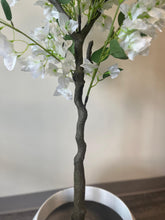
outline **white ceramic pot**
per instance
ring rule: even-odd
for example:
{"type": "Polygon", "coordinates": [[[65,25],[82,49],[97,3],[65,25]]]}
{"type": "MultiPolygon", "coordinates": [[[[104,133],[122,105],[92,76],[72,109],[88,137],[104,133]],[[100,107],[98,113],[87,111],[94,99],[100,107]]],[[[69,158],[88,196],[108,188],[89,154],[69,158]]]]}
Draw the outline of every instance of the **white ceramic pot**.
{"type": "MultiPolygon", "coordinates": [[[[103,189],[96,187],[87,186],[86,189],[85,201],[91,201],[99,203],[111,208],[113,210],[124,220],[135,220],[127,206],[125,205],[123,201],[113,194],[103,189]]],[[[73,196],[74,192],[72,187],[67,189],[63,190],[56,193],[46,200],[40,208],[34,217],[33,220],[46,220],[47,218],[54,210],[62,205],[67,204],[65,203],[73,202],[73,196]]]]}

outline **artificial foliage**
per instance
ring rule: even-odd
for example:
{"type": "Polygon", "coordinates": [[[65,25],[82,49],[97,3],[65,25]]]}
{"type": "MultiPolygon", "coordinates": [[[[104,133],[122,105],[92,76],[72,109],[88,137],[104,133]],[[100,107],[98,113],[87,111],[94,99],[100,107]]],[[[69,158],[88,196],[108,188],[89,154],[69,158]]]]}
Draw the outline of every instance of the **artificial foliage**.
{"type": "Polygon", "coordinates": [[[148,55],[149,49],[151,42],[159,32],[161,32],[165,24],[165,0],[64,0],[37,0],[34,4],[43,8],[44,20],[42,26],[35,28],[29,35],[18,28],[14,21],[14,15],[12,12],[12,6],[16,7],[20,0],[1,0],[1,13],[4,13],[5,19],[0,18],[0,56],[4,59],[4,64],[9,71],[12,71],[18,61],[22,71],[31,72],[34,78],[39,77],[44,78],[48,75],[57,77],[58,85],[54,93],[55,96],[62,96],[71,101],[73,97],[78,113],[78,118],[76,132],[76,139],[78,151],[74,159],[74,208],[71,220],[84,220],[86,211],[84,200],[85,196],[85,176],[83,163],[86,151],[86,143],[84,139],[84,129],[88,114],[87,109],[87,105],[92,88],[102,81],[115,79],[123,69],[118,66],[118,59],[127,60],[133,60],[138,55],[148,55]],[[106,39],[100,48],[93,49],[95,45],[95,40],[87,42],[87,48],[84,48],[84,43],[88,35],[95,25],[99,34],[106,33],[106,39]],[[103,62],[111,57],[115,58],[109,67],[103,72],[101,71],[103,62]],[[22,42],[26,45],[23,51],[17,51],[16,44],[17,40],[22,42]],[[13,35],[11,40],[5,34],[6,28],[13,29],[13,35]],[[70,84],[75,84],[75,90],[72,94],[70,84]],[[22,35],[24,40],[18,38],[15,33],[22,35]],[[85,80],[88,76],[90,83],[86,85],[85,80]],[[84,95],[84,86],[87,86],[87,93],[84,95]],[[106,14],[109,9],[109,15],[106,14]],[[82,54],[85,49],[86,53],[82,54]]]}

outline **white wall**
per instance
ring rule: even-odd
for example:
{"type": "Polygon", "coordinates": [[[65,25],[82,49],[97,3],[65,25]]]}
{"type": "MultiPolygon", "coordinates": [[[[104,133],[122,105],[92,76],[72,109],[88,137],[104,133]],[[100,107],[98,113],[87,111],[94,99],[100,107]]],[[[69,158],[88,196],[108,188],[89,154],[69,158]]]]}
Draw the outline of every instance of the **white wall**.
{"type": "MultiPolygon", "coordinates": [[[[92,91],[88,106],[89,116],[86,128],[86,138],[88,145],[88,149],[85,162],[87,183],[96,183],[156,176],[165,175],[165,150],[164,146],[165,140],[164,132],[165,128],[165,78],[164,71],[165,32],[158,35],[158,37],[154,40],[148,57],[137,57],[134,62],[126,61],[120,62],[120,66],[125,69],[116,80],[108,79],[100,84],[92,91]]],[[[18,194],[71,186],[72,184],[73,158],[76,151],[76,145],[74,139],[76,118],[77,120],[76,110],[72,101],[67,101],[61,97],[56,98],[53,95],[56,85],[56,78],[37,79],[33,80],[30,73],[21,72],[19,64],[13,72],[8,72],[3,65],[2,59],[0,59],[0,175],[0,196],[18,194]]],[[[21,8],[30,8],[35,1],[28,1],[22,0],[15,9],[15,25],[27,32],[33,29],[37,24],[41,24],[41,10],[35,6],[31,9],[25,10],[21,8]]],[[[92,36],[98,37],[97,42],[99,46],[102,36],[97,33],[92,36]]],[[[110,63],[116,62],[113,59],[110,63]]]]}

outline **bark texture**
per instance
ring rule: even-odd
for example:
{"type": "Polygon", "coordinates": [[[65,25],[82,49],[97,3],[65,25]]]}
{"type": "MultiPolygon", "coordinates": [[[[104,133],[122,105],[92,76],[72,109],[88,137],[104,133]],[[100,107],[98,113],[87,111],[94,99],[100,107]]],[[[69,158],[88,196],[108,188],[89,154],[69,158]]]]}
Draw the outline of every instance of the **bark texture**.
{"type": "Polygon", "coordinates": [[[84,140],[84,130],[85,124],[87,117],[87,111],[82,99],[83,95],[83,90],[85,81],[84,80],[84,73],[83,69],[80,65],[82,64],[83,60],[83,44],[84,40],[81,35],[78,34],[76,35],[75,46],[76,69],[73,77],[75,84],[75,90],[74,101],[77,108],[78,114],[78,118],[76,130],[76,141],[77,143],[78,151],[74,159],[74,212],[73,210],[72,220],[84,220],[86,211],[85,206],[85,180],[84,165],[83,163],[86,151],[86,144],[84,140]]]}
{"type": "Polygon", "coordinates": [[[81,65],[83,62],[83,44],[86,37],[93,26],[95,22],[100,15],[100,13],[99,12],[95,18],[95,19],[91,20],[91,22],[86,24],[82,30],[81,29],[81,18],[79,21],[79,25],[78,32],[73,33],[71,36],[75,44],[75,57],[76,69],[73,75],[73,78],[75,85],[74,101],[77,108],[78,114],[78,118],[76,130],[76,139],[78,150],[78,151],[74,159],[74,208],[73,213],[71,219],[74,220],[84,220],[85,218],[86,211],[85,204],[85,178],[84,165],[84,161],[86,150],[86,144],[84,138],[84,133],[85,125],[87,118],[88,115],[86,107],[86,102],[83,103],[83,91],[85,82],[84,79],[84,71],[81,65]]]}
{"type": "MultiPolygon", "coordinates": [[[[74,159],[74,210],[72,216],[72,220],[84,220],[86,211],[85,204],[85,184],[84,161],[86,150],[86,144],[84,139],[84,135],[85,121],[86,123],[88,113],[86,108],[87,100],[83,103],[83,90],[85,82],[84,79],[84,71],[81,65],[83,62],[83,44],[86,37],[93,26],[95,22],[100,16],[101,12],[97,11],[93,19],[89,23],[88,21],[82,30],[81,25],[81,9],[78,16],[78,30],[70,35],[73,40],[75,44],[75,57],[76,69],[73,75],[73,78],[75,85],[74,101],[77,108],[78,114],[78,118],[76,132],[76,139],[78,151],[74,159]]],[[[69,15],[67,14],[62,6],[61,1],[57,0],[47,0],[52,4],[53,4],[60,13],[63,13],[70,19],[69,15]]],[[[90,59],[93,42],[90,42],[87,53],[87,57],[90,61],[90,59]]]]}

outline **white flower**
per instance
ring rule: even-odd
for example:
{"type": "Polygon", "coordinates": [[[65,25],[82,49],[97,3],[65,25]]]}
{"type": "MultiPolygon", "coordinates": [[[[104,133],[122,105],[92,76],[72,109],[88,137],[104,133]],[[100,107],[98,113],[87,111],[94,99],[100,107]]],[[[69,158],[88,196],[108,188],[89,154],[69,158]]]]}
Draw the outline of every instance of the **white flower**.
{"type": "Polygon", "coordinates": [[[114,64],[116,65],[113,65],[109,67],[110,77],[113,79],[117,78],[120,72],[120,69],[118,68],[118,64],[114,64]]]}
{"type": "Polygon", "coordinates": [[[162,26],[164,26],[165,20],[165,10],[163,9],[154,7],[154,8],[151,9],[148,13],[150,17],[147,21],[150,23],[157,29],[161,32],[162,30],[162,26]]]}
{"type": "Polygon", "coordinates": [[[149,36],[144,36],[142,37],[138,31],[136,31],[132,33],[127,35],[126,36],[124,40],[120,42],[121,47],[126,51],[128,56],[130,60],[133,60],[135,56],[139,54],[144,55],[146,55],[146,51],[149,47],[151,43],[152,38],[149,36]]]}
{"type": "Polygon", "coordinates": [[[137,6],[137,4],[134,4],[132,8],[131,7],[131,12],[130,17],[132,21],[133,19],[133,21],[139,17],[137,16],[144,14],[142,13],[147,12],[147,8],[143,6],[137,6]]]}
{"type": "Polygon", "coordinates": [[[39,27],[35,28],[32,34],[34,40],[35,39],[36,41],[40,41],[38,42],[45,40],[45,37],[46,39],[49,33],[49,27],[47,23],[46,25],[43,26],[45,27],[39,27]]]}
{"type": "MultiPolygon", "coordinates": [[[[54,63],[56,62],[52,59],[49,59],[48,62],[48,66],[46,70],[46,71],[49,75],[60,76],[69,77],[70,73],[75,70],[75,61],[74,57],[70,51],[68,51],[66,55],[65,59],[61,60],[61,62],[54,63]]],[[[71,81],[72,81],[71,77],[70,80],[71,81]]]]}
{"type": "Polygon", "coordinates": [[[49,63],[48,66],[47,70],[46,68],[46,73],[50,75],[51,76],[59,76],[62,74],[58,72],[58,66],[52,63],[49,63]]]}
{"type": "Polygon", "coordinates": [[[21,70],[27,72],[32,72],[32,76],[35,78],[39,77],[40,75],[43,79],[45,75],[45,68],[42,61],[39,59],[31,57],[33,56],[28,56],[26,59],[20,60],[22,66],[21,70]]]}
{"type": "Polygon", "coordinates": [[[84,61],[82,65],[80,66],[84,68],[84,72],[87,74],[89,74],[93,73],[94,70],[98,68],[98,65],[95,63],[91,63],[88,59],[84,59],[84,61]]]}
{"type": "Polygon", "coordinates": [[[120,44],[122,47],[128,54],[129,59],[133,60],[136,55],[139,54],[144,55],[148,54],[148,51],[152,38],[154,38],[156,34],[156,30],[162,31],[162,27],[165,26],[165,11],[163,7],[165,0],[160,1],[152,0],[139,0],[129,5],[125,4],[122,4],[120,8],[126,17],[118,33],[118,36],[120,40],[120,44]]]}
{"type": "Polygon", "coordinates": [[[154,38],[156,33],[155,31],[155,27],[154,29],[153,25],[148,22],[145,22],[147,21],[141,19],[137,19],[133,21],[128,18],[127,17],[124,21],[120,31],[119,30],[119,35],[118,35],[120,39],[122,39],[126,37],[126,35],[131,34],[129,33],[136,31],[134,30],[138,30],[141,33],[151,36],[153,38],[154,38]]]}
{"type": "Polygon", "coordinates": [[[148,13],[151,17],[155,18],[157,22],[159,19],[165,19],[165,10],[160,8],[153,7],[148,13]]]}
{"type": "Polygon", "coordinates": [[[61,95],[65,97],[66,99],[71,100],[72,98],[72,94],[71,90],[68,89],[69,84],[71,80],[69,77],[66,77],[63,76],[59,77],[58,81],[59,85],[57,87],[55,91],[54,96],[59,96],[61,95]]]}
{"type": "Polygon", "coordinates": [[[37,45],[33,45],[32,47],[31,45],[31,50],[33,55],[36,56],[44,56],[42,55],[46,56],[47,54],[47,52],[42,49],[38,46],[37,45]]]}
{"type": "Polygon", "coordinates": [[[123,3],[120,5],[120,9],[127,19],[128,16],[131,20],[135,21],[134,20],[138,18],[138,16],[142,15],[143,13],[147,12],[156,5],[156,0],[139,0],[134,3],[130,4],[128,4],[123,3]]]}
{"type": "MultiPolygon", "coordinates": [[[[62,38],[58,38],[60,39],[56,41],[55,44],[55,51],[64,58],[65,58],[66,61],[66,54],[71,52],[68,51],[68,48],[72,45],[72,41],[68,40],[66,41],[62,38]]],[[[74,57],[72,55],[72,61],[74,61],[74,57]]]]}
{"type": "Polygon", "coordinates": [[[11,7],[12,7],[20,0],[9,0],[7,1],[11,7]]]}
{"type": "Polygon", "coordinates": [[[58,21],[59,21],[59,25],[61,29],[64,34],[73,33],[78,27],[78,22],[71,19],[70,21],[69,19],[64,13],[60,13],[58,21]]]}
{"type": "Polygon", "coordinates": [[[4,57],[4,64],[9,71],[12,71],[14,68],[17,60],[17,56],[13,53],[9,54],[4,57]]]}
{"type": "Polygon", "coordinates": [[[66,57],[63,61],[62,59],[62,69],[63,75],[68,75],[70,72],[75,70],[75,60],[73,55],[69,50],[66,55],[66,57]]]}
{"type": "Polygon", "coordinates": [[[124,20],[122,28],[125,28],[129,30],[136,30],[147,31],[150,27],[151,29],[151,25],[147,24],[146,22],[141,19],[137,19],[133,21],[128,18],[124,20]]]}
{"type": "Polygon", "coordinates": [[[47,20],[49,20],[49,21],[53,19],[53,18],[58,19],[59,17],[59,13],[55,7],[47,0],[37,0],[35,4],[36,5],[37,5],[41,6],[44,10],[43,12],[47,20]]]}
{"type": "Polygon", "coordinates": [[[50,21],[51,20],[53,20],[53,18],[58,19],[59,19],[59,13],[55,7],[50,7],[52,6],[48,7],[45,7],[44,12],[44,16],[45,14],[46,19],[50,21]]]}
{"type": "Polygon", "coordinates": [[[127,4],[122,3],[120,6],[120,7],[121,12],[126,16],[124,17],[128,17],[128,13],[130,9],[131,6],[127,4]]]}
{"type": "Polygon", "coordinates": [[[0,31],[0,56],[2,56],[4,60],[4,64],[9,71],[13,70],[15,66],[17,58],[17,57],[14,51],[12,43],[8,41],[8,40],[5,35],[3,35],[0,31]]]}
{"type": "Polygon", "coordinates": [[[71,33],[75,32],[78,27],[78,22],[72,19],[70,21],[69,19],[69,23],[68,27],[66,27],[69,33],[71,33]]]}
{"type": "Polygon", "coordinates": [[[60,29],[59,24],[58,26],[57,22],[49,22],[49,32],[51,35],[51,37],[57,41],[59,41],[59,39],[63,39],[63,34],[60,29]]]}

